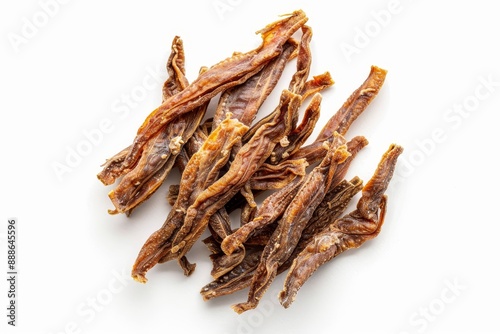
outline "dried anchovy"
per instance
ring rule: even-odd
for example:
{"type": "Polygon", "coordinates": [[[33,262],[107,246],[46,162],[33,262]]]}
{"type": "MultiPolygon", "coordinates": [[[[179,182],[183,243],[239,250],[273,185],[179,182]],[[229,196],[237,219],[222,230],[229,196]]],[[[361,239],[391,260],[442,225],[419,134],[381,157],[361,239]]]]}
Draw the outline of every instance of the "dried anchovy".
{"type": "Polygon", "coordinates": [[[202,105],[219,93],[244,82],[254,74],[261,70],[266,63],[280,54],[283,46],[297,30],[305,24],[307,17],[303,11],[299,10],[292,13],[286,18],[271,24],[258,32],[262,35],[263,42],[257,49],[244,53],[239,53],[212,66],[182,91],[170,97],[159,107],[150,114],[138,130],[129,153],[122,163],[114,169],[106,171],[111,181],[122,174],[124,170],[136,164],[146,142],[166,124],[172,121],[177,117],[192,110],[196,107],[202,105]]]}
{"type": "Polygon", "coordinates": [[[385,80],[387,71],[376,66],[372,66],[369,75],[360,87],[353,92],[343,105],[329,120],[313,143],[302,147],[290,156],[291,159],[304,158],[311,164],[321,159],[324,153],[322,147],[322,143],[332,137],[335,131],[344,136],[350,126],[378,94],[385,80]]]}
{"type": "Polygon", "coordinates": [[[403,149],[397,145],[392,145],[383,156],[373,176],[363,188],[362,196],[358,202],[356,210],[335,221],[320,233],[316,234],[311,241],[295,259],[285,280],[284,287],[279,295],[280,303],[285,307],[289,307],[294,300],[299,289],[319,266],[327,262],[348,249],[360,247],[366,241],[374,238],[379,234],[385,218],[387,195],[384,194],[392,177],[397,160],[403,149]]]}
{"type": "Polygon", "coordinates": [[[337,166],[344,161],[349,155],[344,139],[343,145],[335,145],[336,141],[332,143],[327,154],[323,160],[311,173],[307,175],[301,187],[285,212],[270,240],[264,249],[259,264],[253,277],[248,296],[247,302],[234,305],[233,308],[237,313],[241,313],[257,306],[261,298],[276,276],[278,268],[290,256],[298,242],[302,231],[311,217],[315,209],[323,199],[327,189],[329,188],[337,166]]]}
{"type": "MultiPolygon", "coordinates": [[[[162,227],[151,235],[142,248],[133,267],[132,274],[133,278],[140,282],[146,282],[145,273],[169,254],[173,239],[181,226],[188,208],[197,196],[199,192],[206,188],[206,184],[212,184],[214,180],[218,177],[218,172],[212,172],[215,166],[221,166],[225,164],[229,156],[230,149],[235,141],[240,140],[241,136],[248,128],[236,120],[232,119],[227,119],[214,131],[213,131],[204,143],[201,149],[191,157],[182,175],[180,191],[175,204],[162,227]]],[[[180,255],[178,259],[183,258],[180,255]]]]}

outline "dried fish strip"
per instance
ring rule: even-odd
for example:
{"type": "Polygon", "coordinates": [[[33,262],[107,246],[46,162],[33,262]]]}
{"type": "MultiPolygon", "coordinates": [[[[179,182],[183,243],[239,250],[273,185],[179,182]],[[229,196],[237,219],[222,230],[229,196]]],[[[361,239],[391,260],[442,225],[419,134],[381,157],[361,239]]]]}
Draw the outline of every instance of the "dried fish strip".
{"type": "MultiPolygon", "coordinates": [[[[236,120],[227,118],[215,131],[213,131],[204,143],[201,149],[192,156],[182,175],[180,191],[175,204],[162,227],[151,235],[141,249],[132,270],[132,275],[134,279],[140,282],[146,282],[145,273],[171,252],[169,251],[176,233],[182,225],[186,213],[189,206],[197,196],[199,192],[206,188],[206,184],[212,184],[214,180],[218,177],[218,170],[216,167],[217,172],[213,172],[215,166],[222,166],[226,163],[229,156],[230,149],[235,142],[241,139],[242,135],[248,128],[236,120]]],[[[178,259],[183,258],[180,255],[178,259]]]]}
{"type": "MultiPolygon", "coordinates": [[[[271,61],[259,72],[243,83],[224,92],[220,100],[213,120],[212,127],[217,126],[220,122],[221,117],[229,117],[240,120],[244,124],[250,124],[254,118],[259,108],[274,88],[280,78],[285,66],[297,48],[296,42],[287,41],[283,47],[283,52],[277,57],[271,61]]],[[[230,232],[229,220],[224,208],[221,208],[222,212],[216,212],[209,220],[210,231],[222,238],[226,237],[230,232]]],[[[244,248],[241,246],[237,254],[223,258],[219,264],[214,261],[214,269],[211,274],[216,278],[228,271],[242,260],[244,253],[244,248]]],[[[167,260],[168,256],[163,259],[161,260],[167,260]]]]}
{"type": "Polygon", "coordinates": [[[300,103],[300,97],[286,90],[282,94],[275,119],[271,122],[261,127],[247,144],[240,149],[226,174],[197,196],[195,203],[188,208],[183,226],[177,234],[172,249],[172,253],[177,253],[177,257],[185,254],[204,231],[209,219],[215,212],[226,204],[228,200],[241,190],[254,172],[261,166],[271,153],[275,146],[283,137],[289,133],[291,125],[291,117],[296,111],[300,103]]]}
{"type": "Polygon", "coordinates": [[[324,199],[316,209],[308,224],[302,233],[299,241],[292,254],[278,269],[278,274],[282,273],[290,268],[294,260],[301,251],[307,246],[314,236],[320,232],[326,227],[342,215],[350,201],[356,194],[362,190],[363,184],[362,180],[356,177],[349,181],[344,180],[325,195],[324,199]]]}
{"type": "Polygon", "coordinates": [[[260,70],[266,63],[280,54],[283,46],[297,30],[305,24],[307,17],[303,11],[299,10],[292,13],[286,18],[271,24],[259,31],[263,40],[262,45],[251,51],[244,53],[239,53],[214,65],[202,74],[187,87],[177,94],[170,97],[159,107],[150,114],[138,130],[129,153],[123,162],[120,169],[111,173],[110,178],[117,178],[124,170],[136,164],[146,142],[166,124],[172,121],[177,117],[192,110],[196,107],[203,104],[219,93],[244,82],[260,70]]]}
{"type": "Polygon", "coordinates": [[[224,239],[221,245],[222,250],[227,254],[231,254],[243,244],[252,234],[255,231],[278,220],[283,214],[288,206],[295,196],[303,183],[303,177],[298,177],[277,192],[275,192],[266,198],[258,209],[253,220],[246,224],[241,226],[234,232],[224,239]]]}
{"type": "MultiPolygon", "coordinates": [[[[172,51],[167,62],[167,66],[166,66],[168,77],[163,86],[162,93],[163,93],[162,100],[163,102],[172,96],[178,93],[184,89],[189,85],[188,81],[185,76],[185,57],[183,44],[182,40],[179,36],[175,36],[171,47],[172,51]]],[[[204,72],[203,68],[200,72],[204,72]]]]}
{"type": "Polygon", "coordinates": [[[357,209],[332,223],[320,233],[318,233],[299,255],[295,259],[285,280],[284,287],[279,296],[280,303],[286,308],[293,302],[298,291],[309,277],[316,271],[318,267],[332,259],[348,249],[357,248],[367,241],[376,237],[379,233],[384,222],[387,199],[387,195],[384,194],[392,177],[397,160],[403,149],[397,145],[392,145],[383,156],[373,176],[363,188],[362,195],[357,205],[357,209]]]}
{"type": "MultiPolygon", "coordinates": [[[[109,210],[110,214],[123,213],[129,214],[134,208],[146,200],[157,190],[169,173],[175,161],[175,157],[179,154],[183,144],[190,138],[205,114],[208,104],[207,102],[189,114],[182,115],[174,122],[168,124],[154,137],[150,139],[146,145],[145,150],[138,163],[133,169],[127,172],[116,188],[108,194],[116,210],[109,210]]],[[[172,42],[172,50],[166,66],[169,76],[164,85],[163,92],[164,97],[171,96],[183,90],[188,84],[185,74],[184,63],[184,53],[182,41],[177,35],[172,42]]]]}
{"type": "MultiPolygon", "coordinates": [[[[180,37],[175,36],[171,45],[171,52],[166,64],[166,66],[168,77],[164,84],[162,91],[163,95],[162,97],[163,101],[172,96],[178,93],[188,86],[188,82],[185,76],[185,57],[183,43],[180,37]]],[[[102,170],[97,176],[105,185],[109,185],[115,182],[116,177],[113,177],[115,171],[120,170],[125,159],[130,152],[131,146],[129,146],[107,161],[102,170]]],[[[163,129],[163,133],[172,131],[172,129],[163,129]]],[[[124,170],[122,174],[130,172],[128,170],[124,170]]],[[[149,142],[149,146],[155,145],[149,142]]]]}
{"type": "Polygon", "coordinates": [[[354,91],[341,107],[329,120],[313,143],[303,147],[289,157],[291,159],[306,158],[309,163],[312,164],[320,160],[324,152],[322,148],[322,143],[331,137],[335,131],[344,136],[350,126],[378,94],[385,80],[387,71],[376,66],[372,66],[369,75],[360,87],[354,91]]]}
{"type": "Polygon", "coordinates": [[[259,261],[263,247],[246,247],[246,254],[244,259],[236,266],[224,275],[204,286],[200,292],[204,300],[207,301],[213,298],[229,294],[244,289],[250,285],[253,273],[259,262],[259,261]]]}
{"type": "Polygon", "coordinates": [[[249,181],[250,188],[253,190],[263,190],[280,189],[282,188],[294,180],[297,176],[304,176],[306,173],[306,169],[309,165],[305,159],[300,159],[296,160],[284,160],[277,165],[265,163],[254,174],[249,181]]]}
{"type": "Polygon", "coordinates": [[[297,58],[296,71],[293,76],[289,85],[288,90],[294,93],[301,95],[304,93],[304,89],[305,83],[309,75],[311,63],[312,55],[311,57],[310,43],[313,34],[311,27],[304,25],[302,27],[302,36],[299,50],[297,58]]]}
{"type": "Polygon", "coordinates": [[[338,140],[334,140],[331,144],[328,152],[322,162],[307,175],[301,187],[285,212],[270,240],[264,249],[260,262],[253,277],[248,296],[247,302],[234,305],[233,308],[237,313],[241,313],[257,306],[261,298],[276,276],[278,268],[282,263],[286,261],[299,241],[301,233],[306,226],[315,209],[323,199],[327,189],[329,188],[338,165],[345,161],[349,154],[343,138],[337,136],[338,140]]]}
{"type": "Polygon", "coordinates": [[[271,155],[270,159],[269,159],[272,164],[277,164],[282,160],[286,159],[301,147],[302,145],[308,138],[313,131],[317,121],[318,121],[320,114],[320,106],[322,98],[320,94],[316,92],[304,113],[303,119],[301,124],[292,130],[292,131],[287,137],[285,142],[281,145],[277,146],[271,155]]]}
{"type": "Polygon", "coordinates": [[[107,186],[120,180],[109,196],[115,207],[110,213],[130,213],[154,193],[175,165],[181,172],[181,183],[170,188],[167,198],[172,207],[163,225],[151,235],[141,249],[132,268],[132,277],[142,283],[146,282],[146,273],[158,263],[176,260],[186,275],[190,275],[196,267],[185,256],[207,228],[211,235],[203,240],[211,253],[213,281],[201,289],[202,299],[207,300],[249,287],[248,300],[232,307],[238,313],[255,308],[276,276],[288,270],[279,300],[284,307],[289,307],[301,287],[317,268],[347,249],[355,248],[378,235],[384,222],[387,198],[385,194],[402,148],[393,144],[382,158],[373,177],[364,187],[362,181],[356,177],[349,181],[343,180],[355,156],[369,142],[361,135],[346,142],[343,135],[378,94],[384,82],[387,71],[372,65],[369,76],[328,121],[312,144],[305,145],[319,118],[322,97],[319,92],[334,83],[328,71],[309,79],[312,59],[311,48],[312,30],[306,23],[308,19],[302,10],[298,10],[258,31],[262,39],[260,46],[246,53],[234,52],[232,56],[202,70],[195,80],[189,83],[185,76],[185,58],[182,40],[175,35],[166,68],[169,75],[162,88],[162,104],[150,113],[138,130],[132,144],[106,161],[97,177],[107,186]],[[287,88],[281,92],[278,106],[264,118],[254,122],[260,107],[275,87],[289,61],[296,58],[296,69],[287,88]],[[200,125],[211,99],[221,94],[213,117],[200,125]],[[235,208],[241,208],[240,226],[233,231],[228,213],[235,208]],[[362,194],[355,211],[341,217],[353,197],[361,190],[362,194]],[[254,197],[270,189],[274,191],[258,207],[254,197]],[[299,123],[299,108],[311,98],[299,123]],[[293,37],[300,28],[302,32],[300,42],[293,37]],[[309,173],[305,172],[310,164],[317,166],[309,173]]]}
{"type": "MultiPolygon", "coordinates": [[[[297,57],[296,71],[290,80],[288,91],[295,94],[300,95],[303,93],[306,81],[309,74],[311,62],[310,43],[312,36],[312,31],[310,27],[304,25],[302,28],[302,32],[303,32],[297,57]]],[[[276,110],[260,120],[250,128],[249,132],[243,137],[243,142],[247,142],[261,126],[270,122],[278,111],[276,108],[276,110]]],[[[292,129],[295,128],[298,118],[298,109],[292,119],[292,129]]]]}
{"type": "Polygon", "coordinates": [[[256,116],[258,110],[275,87],[282,75],[286,64],[292,57],[297,48],[297,43],[292,40],[288,40],[283,46],[283,51],[274,59],[264,66],[262,70],[243,83],[229,89],[222,93],[219,103],[214,115],[212,126],[213,130],[225,118],[228,113],[232,114],[233,118],[237,119],[245,125],[250,126],[256,116]]]}
{"type": "MultiPolygon", "coordinates": [[[[290,203],[294,197],[303,180],[297,178],[297,182],[293,182],[267,197],[259,208],[253,221],[237,230],[223,241],[221,247],[225,253],[230,254],[238,247],[246,241],[255,231],[267,225],[280,218],[286,208],[290,203]]],[[[350,155],[346,160],[338,165],[335,170],[330,187],[333,188],[344,178],[351,163],[359,151],[369,143],[362,135],[354,138],[347,143],[347,149],[350,155]]],[[[330,193],[336,194],[330,189],[326,189],[325,199],[328,200],[330,193]]]]}
{"type": "MultiPolygon", "coordinates": [[[[303,249],[314,235],[318,232],[319,225],[323,224],[321,228],[322,229],[341,215],[354,195],[361,191],[362,185],[362,181],[356,177],[350,181],[344,181],[338,184],[333,190],[328,193],[315,211],[311,219],[312,223],[305,228],[302,234],[296,249],[303,249]]],[[[250,286],[254,271],[258,264],[263,247],[268,243],[270,237],[266,233],[262,233],[248,240],[245,246],[248,250],[250,244],[258,245],[262,245],[257,253],[254,248],[252,255],[246,255],[241,264],[225,276],[206,285],[201,291],[204,301],[238,291],[250,286]],[[261,236],[263,241],[258,241],[261,236]]],[[[280,274],[288,270],[293,262],[294,255],[297,254],[295,249],[290,258],[279,267],[277,273],[280,274]]],[[[274,228],[270,228],[271,233],[274,228]]],[[[208,243],[208,240],[203,241],[208,243]]]]}
{"type": "Polygon", "coordinates": [[[183,144],[189,139],[201,120],[205,115],[207,103],[189,114],[182,115],[174,122],[167,124],[166,128],[148,142],[140,159],[137,165],[122,178],[116,187],[108,195],[115,207],[115,211],[110,211],[110,213],[124,213],[130,211],[143,202],[153,193],[156,191],[166,178],[175,162],[175,157],[179,154],[183,144]]]}

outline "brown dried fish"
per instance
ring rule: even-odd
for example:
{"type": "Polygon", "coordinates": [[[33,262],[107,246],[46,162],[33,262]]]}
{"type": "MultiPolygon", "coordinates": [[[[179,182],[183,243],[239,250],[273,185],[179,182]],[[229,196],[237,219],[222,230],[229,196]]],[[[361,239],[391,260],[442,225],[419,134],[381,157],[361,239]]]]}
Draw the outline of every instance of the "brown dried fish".
{"type": "MultiPolygon", "coordinates": [[[[188,114],[181,115],[173,122],[168,124],[146,143],[144,151],[135,167],[125,174],[116,187],[108,195],[115,206],[115,210],[109,210],[110,214],[123,213],[129,215],[132,210],[147,199],[156,191],[166,178],[175,162],[176,157],[180,152],[184,143],[190,138],[204,116],[209,103],[205,103],[188,114]]],[[[163,87],[163,99],[178,93],[187,87],[188,83],[185,77],[183,42],[177,35],[172,42],[171,53],[166,66],[169,75],[163,87]]],[[[97,177],[105,177],[102,171],[97,177]]],[[[200,73],[204,72],[203,68],[200,73]]]]}
{"type": "Polygon", "coordinates": [[[351,200],[356,194],[362,190],[363,184],[362,180],[356,177],[349,181],[344,180],[340,183],[329,192],[325,196],[323,200],[316,209],[306,227],[302,233],[299,241],[292,254],[278,269],[278,274],[287,270],[291,267],[293,261],[302,250],[307,246],[314,236],[320,232],[331,223],[341,216],[351,200]]]}
{"type": "Polygon", "coordinates": [[[269,160],[273,164],[277,164],[287,158],[299,149],[308,138],[313,131],[317,121],[318,121],[320,114],[320,106],[322,98],[320,94],[316,92],[304,113],[303,119],[301,124],[293,129],[286,139],[276,146],[269,160]]]}
{"type": "Polygon", "coordinates": [[[185,255],[194,243],[204,231],[211,215],[226,204],[228,200],[241,190],[254,172],[263,164],[279,141],[290,132],[291,118],[296,111],[300,103],[300,97],[286,90],[282,94],[278,108],[279,111],[273,121],[261,127],[247,144],[242,147],[238,152],[228,171],[218,180],[199,194],[195,201],[187,210],[183,225],[175,238],[172,251],[177,257],[185,255]]]}
{"type": "Polygon", "coordinates": [[[257,73],[241,84],[231,88],[222,93],[215,112],[212,125],[213,130],[222,120],[226,118],[228,113],[232,115],[231,117],[237,119],[245,125],[250,126],[256,116],[259,109],[269,95],[273,90],[281,77],[287,63],[293,56],[297,48],[297,43],[291,39],[284,43],[282,52],[274,59],[270,61],[257,73]]]}
{"type": "Polygon", "coordinates": [[[237,249],[251,236],[253,232],[262,228],[278,220],[282,216],[286,209],[297,193],[303,183],[303,177],[296,178],[278,191],[270,195],[266,198],[258,209],[253,220],[239,228],[223,240],[221,246],[222,250],[227,254],[232,254],[237,249]]]}
{"type": "Polygon", "coordinates": [[[302,147],[291,155],[290,159],[306,158],[310,164],[320,160],[324,153],[322,146],[324,141],[330,139],[335,131],[344,136],[350,126],[367,107],[378,94],[385,80],[387,71],[376,66],[372,66],[369,75],[360,87],[354,91],[341,107],[329,120],[313,143],[302,147]]]}
{"type": "Polygon", "coordinates": [[[252,190],[263,190],[280,189],[282,188],[291,182],[297,177],[304,176],[306,173],[306,169],[309,165],[305,159],[289,160],[288,159],[282,161],[276,165],[265,163],[255,172],[249,181],[249,185],[252,190]]]}
{"type": "MultiPolygon", "coordinates": [[[[214,180],[218,177],[218,169],[214,172],[214,166],[224,166],[229,156],[230,149],[234,143],[240,139],[242,135],[248,128],[235,119],[226,119],[210,135],[203,144],[202,148],[191,157],[181,179],[181,187],[175,204],[162,227],[150,236],[140,251],[132,270],[132,274],[133,278],[140,282],[146,282],[145,273],[161,260],[166,261],[166,256],[170,254],[172,243],[179,229],[182,225],[188,208],[198,195],[199,192],[206,188],[206,184],[212,184],[214,180]]],[[[183,258],[180,255],[178,259],[183,258]]]]}
{"type": "Polygon", "coordinates": [[[299,10],[289,14],[286,18],[268,25],[260,31],[263,41],[259,47],[246,53],[238,53],[212,66],[182,91],[170,97],[159,107],[149,115],[139,129],[127,156],[120,165],[113,169],[106,171],[106,178],[111,181],[136,164],[147,141],[153,136],[166,124],[172,121],[177,117],[205,103],[218,94],[245,81],[260,70],[266,63],[280,54],[283,46],[297,30],[305,24],[307,17],[303,11],[299,10]]]}
{"type": "Polygon", "coordinates": [[[393,144],[383,156],[373,176],[363,188],[362,195],[357,205],[357,209],[334,222],[321,232],[315,235],[311,241],[295,259],[285,280],[284,287],[279,296],[280,302],[284,307],[289,307],[294,300],[298,291],[308,278],[322,265],[348,249],[360,247],[366,241],[374,238],[378,235],[384,222],[387,200],[387,195],[384,194],[392,177],[398,157],[403,151],[402,147],[393,144]]]}
{"type": "Polygon", "coordinates": [[[246,246],[246,255],[242,261],[223,276],[209,283],[202,288],[200,292],[204,300],[206,301],[216,297],[227,295],[245,288],[250,285],[253,273],[258,264],[263,247],[250,247],[246,246]]]}
{"type": "Polygon", "coordinates": [[[233,308],[238,314],[254,308],[258,305],[259,301],[276,276],[278,268],[290,256],[298,242],[303,229],[305,228],[315,209],[323,199],[327,189],[329,188],[337,166],[346,160],[349,154],[343,138],[337,136],[338,140],[334,140],[331,145],[327,154],[323,160],[311,173],[307,175],[301,187],[285,212],[270,240],[264,249],[260,262],[253,277],[248,296],[247,302],[234,305],[233,308]]]}
{"type": "MultiPolygon", "coordinates": [[[[259,262],[262,251],[264,247],[268,242],[275,228],[275,224],[260,230],[258,234],[251,237],[245,243],[246,248],[252,247],[252,253],[246,255],[241,264],[233,269],[225,276],[213,281],[205,286],[201,291],[202,297],[206,300],[229,294],[243,289],[249,286],[252,280],[253,274],[259,262]]],[[[361,190],[362,186],[362,181],[357,177],[350,181],[343,181],[328,193],[315,211],[311,219],[311,223],[304,229],[296,249],[290,258],[281,265],[278,269],[279,274],[289,269],[293,261],[294,255],[298,254],[297,249],[302,250],[317,232],[320,225],[322,229],[342,214],[353,196],[361,190]]],[[[210,244],[209,237],[203,242],[210,244]]],[[[217,244],[217,252],[219,252],[218,243],[217,244]]]]}

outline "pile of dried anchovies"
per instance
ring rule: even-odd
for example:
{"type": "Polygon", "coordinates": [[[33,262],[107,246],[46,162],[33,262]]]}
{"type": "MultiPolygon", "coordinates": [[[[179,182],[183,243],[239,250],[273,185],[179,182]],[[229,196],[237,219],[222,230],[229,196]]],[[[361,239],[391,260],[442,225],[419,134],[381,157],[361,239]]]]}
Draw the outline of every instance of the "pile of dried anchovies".
{"type": "Polygon", "coordinates": [[[320,91],[334,84],[328,72],[310,77],[312,29],[306,25],[307,16],[300,9],[259,31],[263,44],[247,53],[238,53],[208,68],[201,68],[198,78],[189,83],[185,76],[184,52],[181,38],[175,37],[167,64],[168,78],[163,87],[163,103],[146,118],[131,145],[107,160],[97,177],[107,186],[119,180],[109,196],[116,209],[109,212],[129,214],[156,191],[173,168],[178,168],[182,174],[179,184],[169,189],[168,200],[172,207],[163,225],[149,237],[140,251],[132,270],[133,279],[146,283],[146,272],[157,264],[176,259],[186,275],[190,275],[196,266],[186,259],[186,254],[208,228],[211,235],[203,240],[211,253],[213,281],[201,289],[202,297],[207,300],[249,287],[248,300],[232,307],[238,313],[255,308],[275,277],[284,271],[288,272],[279,298],[282,305],[287,308],[293,301],[299,289],[318,267],[346,250],[357,247],[378,235],[384,220],[387,198],[385,194],[402,147],[392,144],[383,156],[372,178],[364,185],[358,177],[348,180],[343,179],[353,159],[368,142],[362,135],[348,140],[344,137],[350,126],[377,95],[385,79],[386,71],[373,65],[367,78],[330,119],[313,142],[305,145],[319,117],[321,98],[320,91]],[[283,89],[275,109],[259,121],[253,122],[261,106],[277,84],[285,67],[292,59],[296,59],[296,70],[287,88],[283,89]],[[216,96],[220,97],[214,115],[205,122],[208,104],[216,96]],[[353,212],[342,215],[350,200],[361,190],[361,196],[353,212]],[[238,208],[241,212],[241,222],[236,228],[231,225],[229,214],[238,208]],[[272,190],[267,198],[261,198],[260,207],[254,199],[266,190],[272,190]],[[299,124],[299,110],[307,99],[307,104],[299,124]],[[291,37],[300,30],[300,41],[291,37]],[[307,166],[315,166],[309,173],[307,166]]]}

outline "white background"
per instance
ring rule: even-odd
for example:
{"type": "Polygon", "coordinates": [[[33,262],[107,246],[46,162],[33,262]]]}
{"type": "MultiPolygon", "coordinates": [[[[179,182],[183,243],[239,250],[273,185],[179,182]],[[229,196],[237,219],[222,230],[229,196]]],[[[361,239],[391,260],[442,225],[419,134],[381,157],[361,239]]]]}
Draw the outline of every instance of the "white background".
{"type": "MultiPolygon", "coordinates": [[[[6,326],[7,280],[0,282],[1,327],[11,333],[147,333],[176,331],[214,333],[499,333],[498,302],[500,296],[498,263],[500,222],[498,215],[498,129],[500,98],[500,77],[498,37],[500,23],[494,1],[391,1],[386,0],[345,2],[236,0],[176,1],[71,1],[44,9],[39,1],[2,2],[0,13],[1,132],[1,262],[6,262],[6,226],[8,217],[18,217],[19,237],[18,328],[6,326]],[[325,265],[305,284],[291,308],[284,310],[275,298],[284,278],[279,276],[257,309],[238,316],[229,305],[246,300],[246,291],[204,303],[198,290],[210,281],[208,251],[198,242],[188,256],[198,265],[193,276],[185,278],[175,262],[157,266],[149,272],[146,286],[129,280],[129,271],[144,240],[163,223],[169,209],[164,199],[169,185],[180,177],[174,171],[166,184],[130,217],[107,215],[109,187],[105,187],[95,178],[104,160],[131,143],[137,127],[160,102],[161,84],[150,80],[152,72],[162,80],[172,38],[178,34],[185,41],[187,76],[193,81],[200,66],[211,65],[237,51],[249,51],[261,42],[254,32],[286,13],[302,7],[314,31],[312,75],[329,70],[337,83],[323,94],[321,123],[325,122],[365,78],[372,63],[390,71],[380,95],[349,131],[347,137],[364,134],[370,141],[350,169],[348,177],[356,175],[368,181],[381,155],[393,141],[406,147],[388,192],[389,204],[385,225],[379,237],[325,265]],[[53,164],[66,164],[69,152],[85,145],[87,134],[105,122],[108,130],[90,146],[87,155],[58,177],[53,164]],[[125,97],[136,94],[131,106],[126,108],[125,97]],[[351,56],[342,51],[342,47],[357,48],[351,56]],[[149,89],[143,88],[143,80],[150,82],[149,89]],[[35,30],[25,27],[36,23],[35,30]]],[[[274,107],[278,94],[273,94],[263,107],[261,116],[274,107]]],[[[286,87],[294,66],[290,65],[278,90],[286,87]]]]}

